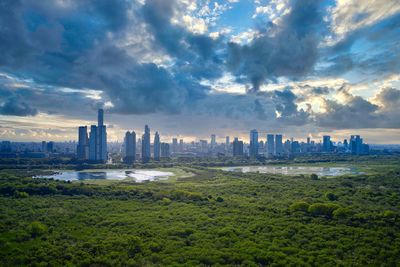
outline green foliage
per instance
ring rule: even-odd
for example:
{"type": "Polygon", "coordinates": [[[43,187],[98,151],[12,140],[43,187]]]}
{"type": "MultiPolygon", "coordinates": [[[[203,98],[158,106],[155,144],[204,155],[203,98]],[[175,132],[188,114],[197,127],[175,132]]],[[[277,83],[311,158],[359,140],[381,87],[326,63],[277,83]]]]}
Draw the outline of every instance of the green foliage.
{"type": "Polygon", "coordinates": [[[311,180],[318,180],[319,179],[318,175],[313,173],[313,174],[310,175],[311,180]]]}
{"type": "Polygon", "coordinates": [[[128,238],[127,245],[128,256],[131,258],[134,257],[142,252],[143,247],[143,243],[141,239],[140,238],[136,236],[133,236],[128,238]]]}
{"type": "Polygon", "coordinates": [[[331,192],[329,192],[325,194],[326,199],[330,201],[334,201],[338,200],[338,196],[331,192]]]}
{"type": "Polygon", "coordinates": [[[292,211],[295,211],[308,212],[309,206],[311,206],[307,203],[303,201],[298,201],[300,202],[296,202],[290,205],[289,209],[292,211]]]}
{"type": "Polygon", "coordinates": [[[46,225],[42,224],[41,222],[35,221],[28,225],[27,230],[29,234],[33,237],[37,237],[45,234],[47,231],[48,230],[46,225]]]}
{"type": "Polygon", "coordinates": [[[15,190],[15,197],[18,198],[25,198],[29,197],[29,194],[26,192],[21,192],[17,190],[16,192],[15,190]]]}
{"type": "MultiPolygon", "coordinates": [[[[104,184],[70,183],[59,181],[29,178],[40,171],[20,170],[0,170],[0,266],[236,266],[397,266],[400,247],[400,168],[398,162],[385,157],[381,160],[369,158],[351,158],[345,159],[361,166],[365,163],[369,169],[367,174],[317,179],[258,173],[229,173],[203,167],[189,166],[193,159],[187,161],[185,170],[192,172],[194,176],[174,180],[145,183],[136,183],[125,181],[104,184]],[[326,191],[340,197],[332,202],[326,197],[326,191]],[[16,197],[19,192],[27,192],[29,197],[16,197]]],[[[219,164],[218,159],[200,163],[209,164],[219,164]]],[[[320,160],[316,158],[305,158],[297,160],[309,161],[320,160]]]]}
{"type": "Polygon", "coordinates": [[[348,208],[341,208],[343,207],[339,208],[333,211],[332,216],[333,214],[333,218],[338,219],[345,219],[351,216],[352,215],[352,211],[348,208]]]}
{"type": "Polygon", "coordinates": [[[331,218],[335,210],[340,208],[340,206],[336,204],[328,203],[316,203],[309,206],[308,211],[310,213],[317,216],[325,216],[331,218]]]}

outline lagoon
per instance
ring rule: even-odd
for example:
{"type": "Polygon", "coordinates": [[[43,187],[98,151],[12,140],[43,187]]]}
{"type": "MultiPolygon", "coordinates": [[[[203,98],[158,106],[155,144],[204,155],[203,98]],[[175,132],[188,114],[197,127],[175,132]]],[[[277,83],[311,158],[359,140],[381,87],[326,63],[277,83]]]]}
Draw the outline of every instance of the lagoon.
{"type": "Polygon", "coordinates": [[[312,166],[240,166],[236,167],[225,167],[221,169],[225,171],[246,173],[251,172],[268,173],[273,174],[296,175],[304,174],[305,175],[316,174],[319,176],[338,176],[348,174],[361,174],[355,168],[345,167],[334,167],[312,166]]]}
{"type": "Polygon", "coordinates": [[[38,176],[35,178],[52,178],[56,180],[72,181],[87,180],[101,179],[110,180],[132,180],[138,182],[150,181],[161,180],[165,180],[169,177],[175,174],[172,172],[154,170],[136,169],[119,169],[115,170],[111,169],[105,170],[96,170],[74,171],[57,171],[55,174],[42,176],[38,176]]]}

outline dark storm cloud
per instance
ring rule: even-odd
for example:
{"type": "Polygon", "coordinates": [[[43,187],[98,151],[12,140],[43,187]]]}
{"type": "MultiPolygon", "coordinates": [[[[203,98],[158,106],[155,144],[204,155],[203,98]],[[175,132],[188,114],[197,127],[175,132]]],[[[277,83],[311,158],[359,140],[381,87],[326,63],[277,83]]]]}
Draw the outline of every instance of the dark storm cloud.
{"type": "Polygon", "coordinates": [[[10,97],[12,98],[8,98],[5,102],[0,105],[0,114],[4,115],[25,116],[33,116],[37,114],[39,112],[34,108],[32,107],[25,101],[16,97],[10,97]]]}
{"type": "Polygon", "coordinates": [[[229,57],[228,64],[231,71],[238,76],[245,76],[248,82],[251,82],[253,86],[252,90],[258,91],[261,84],[269,80],[274,80],[279,77],[286,77],[295,79],[303,76],[312,71],[318,58],[318,47],[324,28],[323,13],[319,1],[306,0],[308,1],[291,1],[292,9],[290,13],[284,16],[282,23],[278,25],[273,25],[248,45],[242,46],[235,43],[229,43],[229,57]]]}
{"type": "Polygon", "coordinates": [[[222,60],[216,51],[221,45],[220,40],[214,40],[207,36],[190,32],[181,26],[172,23],[171,20],[179,11],[180,7],[178,1],[173,0],[169,1],[161,0],[147,0],[142,9],[143,18],[147,25],[149,32],[153,34],[155,41],[156,49],[162,49],[177,60],[175,71],[184,73],[198,79],[204,78],[211,79],[220,77],[222,74],[222,60]]]}

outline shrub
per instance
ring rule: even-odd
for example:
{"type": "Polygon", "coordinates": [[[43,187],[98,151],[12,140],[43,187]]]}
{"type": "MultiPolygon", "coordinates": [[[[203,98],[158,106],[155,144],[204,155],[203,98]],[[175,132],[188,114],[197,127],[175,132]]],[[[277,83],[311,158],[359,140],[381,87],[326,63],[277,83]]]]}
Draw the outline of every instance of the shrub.
{"type": "Polygon", "coordinates": [[[142,252],[142,241],[139,237],[135,236],[128,238],[127,246],[128,252],[128,256],[132,258],[133,257],[134,257],[138,254],[142,252]]]}
{"type": "Polygon", "coordinates": [[[225,200],[221,197],[217,197],[216,201],[218,202],[222,202],[225,200]]]}
{"type": "Polygon", "coordinates": [[[36,221],[37,222],[33,222],[28,226],[27,230],[29,234],[33,237],[36,237],[45,234],[47,231],[47,226],[41,223],[36,221]]]}
{"type": "Polygon", "coordinates": [[[336,219],[343,219],[349,217],[351,214],[352,213],[350,209],[346,208],[339,208],[333,211],[333,217],[336,219]]]}
{"type": "Polygon", "coordinates": [[[334,201],[338,200],[338,196],[333,193],[329,192],[325,194],[325,196],[328,200],[333,201],[334,201]]]}
{"type": "Polygon", "coordinates": [[[296,202],[290,205],[289,209],[291,210],[289,211],[296,211],[307,212],[310,205],[307,203],[303,201],[298,201],[300,202],[296,202]]]}
{"type": "Polygon", "coordinates": [[[27,192],[15,191],[15,194],[14,194],[16,198],[25,198],[29,197],[29,194],[27,192]]]}
{"type": "Polygon", "coordinates": [[[319,179],[318,175],[313,173],[314,174],[311,174],[310,178],[313,180],[318,180],[319,179]]]}
{"type": "Polygon", "coordinates": [[[308,209],[308,212],[314,215],[320,215],[325,216],[331,218],[335,210],[340,208],[340,206],[336,204],[328,203],[329,204],[320,203],[316,203],[311,205],[310,205],[308,209]]]}

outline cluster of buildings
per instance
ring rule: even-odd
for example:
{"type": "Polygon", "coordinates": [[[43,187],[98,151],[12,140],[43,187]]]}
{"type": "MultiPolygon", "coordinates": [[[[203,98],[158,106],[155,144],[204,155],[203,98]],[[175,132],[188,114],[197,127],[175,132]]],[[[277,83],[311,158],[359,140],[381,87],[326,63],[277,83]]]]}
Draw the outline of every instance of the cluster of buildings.
{"type": "Polygon", "coordinates": [[[78,130],[78,142],[65,142],[57,143],[44,141],[40,143],[16,143],[2,140],[0,150],[0,157],[27,157],[38,158],[61,155],[66,156],[75,156],[80,161],[103,163],[107,161],[110,153],[120,155],[124,163],[131,164],[138,160],[145,163],[151,160],[159,161],[164,158],[175,157],[201,157],[218,156],[279,158],[303,154],[342,154],[367,155],[370,151],[369,145],[364,143],[362,138],[358,135],[353,135],[341,142],[333,142],[328,135],[323,136],[322,141],[316,142],[309,137],[303,143],[292,138],[284,141],[282,134],[261,134],[266,138],[262,137],[258,130],[254,129],[249,132],[249,144],[235,136],[232,142],[229,136],[224,137],[224,142],[217,142],[217,136],[213,133],[208,141],[204,139],[185,143],[183,139],[172,138],[171,142],[161,142],[159,133],[155,132],[152,139],[150,128],[146,125],[143,133],[140,137],[133,131],[126,131],[123,144],[107,142],[107,128],[104,122],[104,110],[99,108],[97,125],[91,125],[89,134],[87,126],[80,126],[78,130]]]}
{"type": "Polygon", "coordinates": [[[95,162],[106,162],[108,157],[107,148],[107,132],[106,127],[104,124],[104,110],[99,108],[98,113],[98,125],[90,125],[90,133],[88,137],[87,126],[80,126],[78,132],[77,158],[80,160],[87,160],[95,162]]]}

